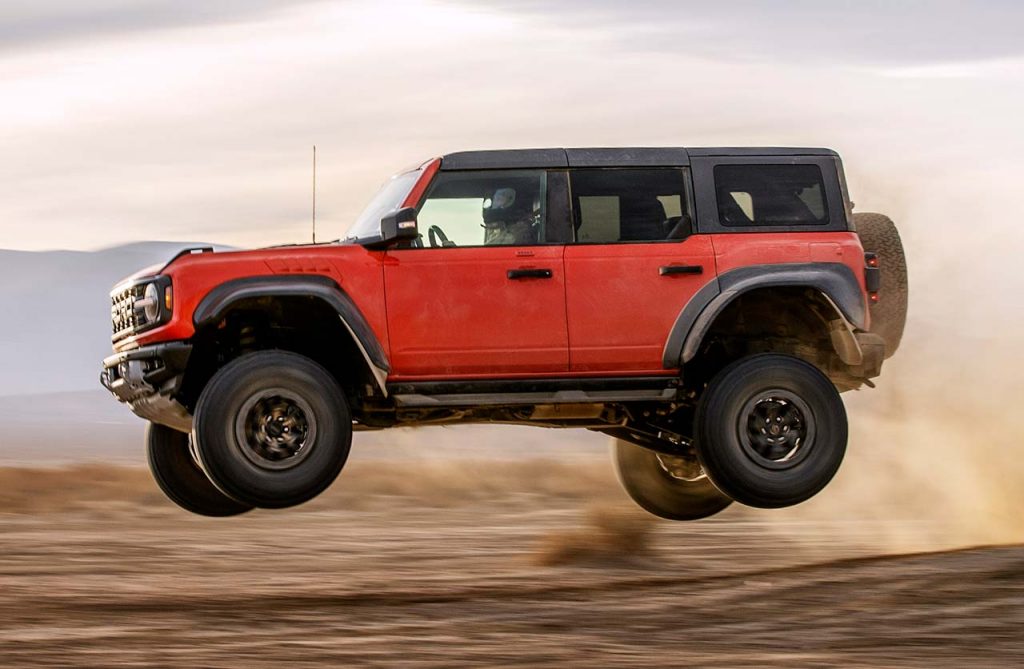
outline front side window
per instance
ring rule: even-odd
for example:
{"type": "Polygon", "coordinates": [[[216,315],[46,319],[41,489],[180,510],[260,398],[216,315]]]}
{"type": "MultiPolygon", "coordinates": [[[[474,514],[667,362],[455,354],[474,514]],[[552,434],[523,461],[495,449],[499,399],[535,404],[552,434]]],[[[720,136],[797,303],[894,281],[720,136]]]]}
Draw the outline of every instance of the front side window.
{"type": "Polygon", "coordinates": [[[720,222],[727,226],[766,226],[827,225],[829,220],[821,169],[816,165],[719,165],[714,168],[715,189],[720,222]]]}
{"type": "Polygon", "coordinates": [[[502,170],[474,172],[442,172],[435,178],[419,210],[417,218],[419,230],[427,247],[476,246],[516,246],[543,244],[546,239],[546,173],[541,170],[502,170]]]}
{"type": "Polygon", "coordinates": [[[609,243],[666,241],[683,239],[693,231],[685,194],[684,172],[675,168],[657,169],[602,169],[576,170],[571,173],[571,187],[574,215],[575,238],[578,243],[609,243]]]}

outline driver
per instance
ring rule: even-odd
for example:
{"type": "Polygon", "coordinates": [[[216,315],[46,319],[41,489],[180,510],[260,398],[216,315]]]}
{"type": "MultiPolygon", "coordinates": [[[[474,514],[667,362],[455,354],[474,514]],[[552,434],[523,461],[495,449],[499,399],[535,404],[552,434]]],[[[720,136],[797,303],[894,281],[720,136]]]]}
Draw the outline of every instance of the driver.
{"type": "Polygon", "coordinates": [[[505,187],[496,189],[493,195],[483,201],[483,219],[485,231],[484,245],[529,245],[537,243],[539,224],[539,203],[532,198],[525,197],[514,189],[505,187]]]}

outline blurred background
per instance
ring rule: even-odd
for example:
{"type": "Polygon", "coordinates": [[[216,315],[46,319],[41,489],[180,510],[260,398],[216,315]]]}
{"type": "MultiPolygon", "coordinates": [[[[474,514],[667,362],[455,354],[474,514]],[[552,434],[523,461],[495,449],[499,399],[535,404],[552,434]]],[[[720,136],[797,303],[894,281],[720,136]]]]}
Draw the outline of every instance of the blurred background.
{"type": "MultiPolygon", "coordinates": [[[[310,549],[321,569],[265,572],[255,585],[278,594],[316,585],[366,592],[385,582],[407,596],[445,566],[448,548],[460,548],[467,572],[521,594],[517,580],[564,579],[580,553],[612,559],[584,573],[581,588],[636,578],[637,566],[621,555],[653,554],[661,572],[724,568],[712,558],[727,547],[761,554],[761,565],[1021,542],[1024,529],[1019,407],[1024,399],[1024,275],[1017,257],[1024,245],[1024,131],[1024,7],[1011,1],[880,2],[617,0],[508,1],[232,0],[15,0],[0,7],[0,420],[1,586],[15,609],[38,594],[37,563],[61,563],[49,577],[57,611],[70,583],[97,598],[112,582],[88,580],[111,568],[115,556],[139,550],[138,575],[163,571],[196,579],[194,605],[221,597],[238,565],[253,570],[315,535],[322,544],[310,549]],[[845,395],[853,433],[847,459],[835,483],[805,505],[781,511],[729,510],[714,520],[687,526],[635,518],[615,488],[602,435],[486,425],[357,435],[353,463],[325,499],[289,515],[266,513],[228,523],[187,518],[163,501],[143,470],[142,424],[98,387],[99,362],[109,351],[108,289],[120,278],[197,241],[241,248],[310,240],[311,145],[318,153],[317,238],[338,238],[388,174],[433,156],[457,150],[554,146],[827,146],[842,154],[855,210],[887,212],[901,229],[911,275],[910,315],[903,347],[871,389],[845,395]],[[217,556],[182,552],[197,542],[217,556]],[[365,569],[378,559],[390,577],[365,569]],[[418,569],[400,556],[421,555],[418,569]],[[68,550],[85,561],[69,567],[68,550]]],[[[27,623],[0,635],[18,661],[37,658],[36,629],[27,623]]],[[[472,649],[483,629],[470,626],[453,645],[472,649]]],[[[323,657],[373,657],[370,643],[323,657]]],[[[153,643],[121,644],[127,662],[153,643]]],[[[642,658],[625,637],[618,650],[642,658]]],[[[127,590],[143,581],[113,579],[127,590]]]]}

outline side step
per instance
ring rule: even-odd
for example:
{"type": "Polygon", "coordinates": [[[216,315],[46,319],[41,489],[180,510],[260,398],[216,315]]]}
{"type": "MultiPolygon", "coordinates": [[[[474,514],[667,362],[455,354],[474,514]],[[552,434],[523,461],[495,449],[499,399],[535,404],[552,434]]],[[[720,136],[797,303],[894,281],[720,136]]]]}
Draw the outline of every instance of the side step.
{"type": "Polygon", "coordinates": [[[678,377],[619,377],[613,378],[503,380],[397,383],[388,386],[389,394],[400,408],[432,408],[513,405],[609,403],[614,402],[669,402],[676,399],[679,383],[678,377]]]}

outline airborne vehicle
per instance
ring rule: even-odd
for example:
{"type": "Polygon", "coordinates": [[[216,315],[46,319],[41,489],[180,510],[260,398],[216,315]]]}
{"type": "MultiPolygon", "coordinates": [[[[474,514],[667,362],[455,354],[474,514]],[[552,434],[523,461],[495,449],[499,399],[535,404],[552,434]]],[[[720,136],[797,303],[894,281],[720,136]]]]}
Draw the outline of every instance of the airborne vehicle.
{"type": "Polygon", "coordinates": [[[853,213],[839,156],[827,149],[735,148],[619,148],[474,151],[444,155],[388,180],[347,234],[338,242],[231,252],[191,248],[160,268],[124,280],[111,293],[114,354],[103,361],[102,383],[149,424],[147,449],[152,472],[168,498],[192,512],[216,517],[301,504],[325,490],[343,470],[354,432],[395,427],[484,422],[595,430],[613,437],[613,459],[625,490],[643,508],[665,518],[685,520],[710,516],[734,502],[765,508],[798,504],[822,490],[840,467],[847,444],[847,417],[840,393],[869,385],[900,344],[907,307],[907,270],[896,227],[882,214],[853,213]]]}

